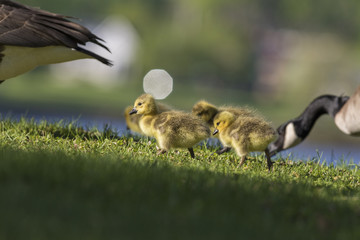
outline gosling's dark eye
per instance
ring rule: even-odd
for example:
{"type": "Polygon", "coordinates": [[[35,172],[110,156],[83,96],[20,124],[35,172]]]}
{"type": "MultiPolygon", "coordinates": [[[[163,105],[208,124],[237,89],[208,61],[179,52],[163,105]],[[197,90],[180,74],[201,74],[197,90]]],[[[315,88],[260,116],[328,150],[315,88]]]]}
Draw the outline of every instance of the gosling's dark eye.
{"type": "Polygon", "coordinates": [[[216,125],[219,126],[220,122],[217,122],[216,125]]]}
{"type": "Polygon", "coordinates": [[[141,103],[136,104],[139,106],[140,106],[143,104],[141,103]]]}

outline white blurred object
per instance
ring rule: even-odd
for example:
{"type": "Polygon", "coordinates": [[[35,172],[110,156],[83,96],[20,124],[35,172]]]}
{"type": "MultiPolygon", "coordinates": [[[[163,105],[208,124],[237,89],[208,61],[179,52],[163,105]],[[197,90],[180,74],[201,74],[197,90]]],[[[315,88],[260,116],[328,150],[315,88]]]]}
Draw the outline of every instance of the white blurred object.
{"type": "Polygon", "coordinates": [[[163,99],[165,98],[172,92],[173,88],[173,79],[165,70],[159,69],[153,69],[146,74],[143,80],[143,87],[145,92],[150,94],[156,99],[163,99]]]}
{"type": "Polygon", "coordinates": [[[111,52],[110,53],[93,45],[89,44],[86,48],[111,60],[114,65],[110,67],[100,64],[92,59],[88,59],[52,65],[50,70],[54,78],[63,82],[72,82],[78,80],[87,81],[100,86],[112,86],[112,85],[128,79],[131,72],[131,68],[135,59],[136,52],[138,45],[138,36],[135,29],[127,19],[117,16],[112,16],[107,18],[98,26],[93,31],[94,33],[105,41],[111,52]]]}

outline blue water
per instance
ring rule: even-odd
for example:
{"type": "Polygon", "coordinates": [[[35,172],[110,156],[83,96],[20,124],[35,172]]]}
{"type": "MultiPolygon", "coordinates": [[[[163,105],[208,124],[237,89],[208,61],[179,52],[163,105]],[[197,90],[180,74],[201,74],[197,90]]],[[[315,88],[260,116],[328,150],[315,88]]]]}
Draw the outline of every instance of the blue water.
{"type": "MultiPolygon", "coordinates": [[[[355,164],[360,165],[360,148],[354,144],[329,143],[325,144],[320,142],[310,142],[304,141],[304,142],[290,149],[283,151],[275,156],[289,157],[295,159],[313,160],[318,161],[321,163],[332,164],[336,165],[345,163],[350,165],[355,164]]],[[[353,138],[358,142],[356,138],[352,137],[348,138],[353,138]]]]}
{"type": "MultiPolygon", "coordinates": [[[[349,137],[350,140],[354,139],[354,144],[326,143],[305,141],[299,145],[290,149],[277,154],[273,159],[280,157],[288,157],[295,160],[299,159],[317,161],[321,163],[332,164],[336,165],[344,163],[352,165],[353,164],[360,165],[360,157],[359,138],[349,137]]],[[[126,126],[123,118],[114,118],[94,116],[78,116],[76,117],[72,116],[48,115],[46,116],[26,114],[25,116],[22,114],[11,114],[11,119],[19,119],[24,116],[27,119],[33,119],[36,121],[46,120],[48,122],[53,123],[63,120],[66,122],[76,122],[76,124],[85,128],[86,129],[96,128],[102,131],[107,125],[120,136],[127,133],[126,126]]],[[[209,144],[219,144],[215,141],[211,140],[209,144]]]]}

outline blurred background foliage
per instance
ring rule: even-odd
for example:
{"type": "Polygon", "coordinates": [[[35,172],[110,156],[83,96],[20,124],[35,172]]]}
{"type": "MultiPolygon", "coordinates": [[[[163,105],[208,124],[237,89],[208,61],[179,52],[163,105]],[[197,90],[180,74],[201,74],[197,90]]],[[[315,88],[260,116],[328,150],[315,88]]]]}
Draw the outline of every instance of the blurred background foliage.
{"type": "MultiPolygon", "coordinates": [[[[150,69],[159,68],[167,70],[174,78],[174,91],[165,101],[181,109],[190,110],[193,104],[200,99],[207,99],[216,104],[252,105],[258,108],[277,125],[300,114],[310,101],[318,95],[327,93],[351,95],[359,83],[360,33],[360,0],[319,0],[315,1],[305,0],[172,0],[106,0],[98,1],[76,0],[18,0],[22,3],[81,19],[80,23],[93,29],[109,16],[118,16],[131,28],[135,45],[131,51],[132,60],[118,71],[127,71],[114,81],[107,82],[105,72],[102,78],[88,83],[86,78],[68,81],[55,81],[60,74],[66,78],[67,69],[52,75],[48,67],[40,68],[1,85],[0,90],[0,108],[2,112],[19,110],[38,111],[45,115],[45,110],[61,113],[103,115],[121,117],[123,108],[128,105],[142,92],[142,78],[150,69]]],[[[330,120],[324,120],[328,122],[323,126],[333,125],[330,120]]],[[[119,46],[120,52],[128,49],[125,47],[119,46]]],[[[78,67],[87,70],[91,69],[84,67],[78,67]]]]}
{"type": "MultiPolygon", "coordinates": [[[[95,22],[99,22],[109,15],[120,15],[129,20],[136,30],[140,39],[135,65],[141,69],[140,75],[135,77],[143,76],[148,70],[156,67],[165,69],[175,77],[185,83],[214,85],[218,87],[227,87],[253,90],[258,86],[257,80],[263,68],[277,68],[273,66],[262,67],[261,62],[268,61],[284,67],[289,63],[283,62],[292,50],[287,48],[308,50],[312,45],[315,53],[319,50],[317,45],[313,45],[311,41],[304,42],[304,38],[311,38],[325,45],[323,50],[324,60],[329,60],[328,52],[334,48],[350,48],[356,52],[358,48],[360,23],[360,2],[355,0],[333,1],[320,0],[315,2],[308,0],[301,1],[287,0],[203,0],[196,1],[186,0],[107,0],[99,1],[71,0],[56,1],[34,0],[23,0],[22,2],[32,6],[40,6],[41,8],[95,22]],[[336,46],[327,46],[329,41],[337,41],[336,46]],[[290,37],[291,33],[299,35],[290,37]]],[[[350,58],[357,58],[359,54],[351,54],[350,58]]],[[[312,56],[308,55],[310,61],[312,56]]],[[[323,79],[312,79],[318,81],[323,79]]]]}

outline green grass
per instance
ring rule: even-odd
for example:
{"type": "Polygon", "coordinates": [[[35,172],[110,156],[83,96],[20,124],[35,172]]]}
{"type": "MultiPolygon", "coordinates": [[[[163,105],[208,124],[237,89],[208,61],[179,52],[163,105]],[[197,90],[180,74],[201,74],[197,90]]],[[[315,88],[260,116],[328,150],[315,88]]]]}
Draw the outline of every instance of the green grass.
{"type": "Polygon", "coordinates": [[[0,239],[185,239],[358,239],[360,235],[360,174],[357,167],[345,167],[322,166],[315,162],[303,162],[290,159],[277,159],[272,172],[267,172],[264,156],[256,155],[246,162],[243,168],[236,169],[236,155],[231,152],[220,156],[212,155],[214,149],[202,145],[195,148],[196,159],[191,159],[186,150],[172,151],[165,155],[157,155],[154,141],[144,138],[127,136],[118,138],[109,128],[103,133],[95,129],[87,131],[72,123],[61,122],[54,124],[22,120],[18,122],[6,119],[1,122],[0,137],[0,239]]]}

